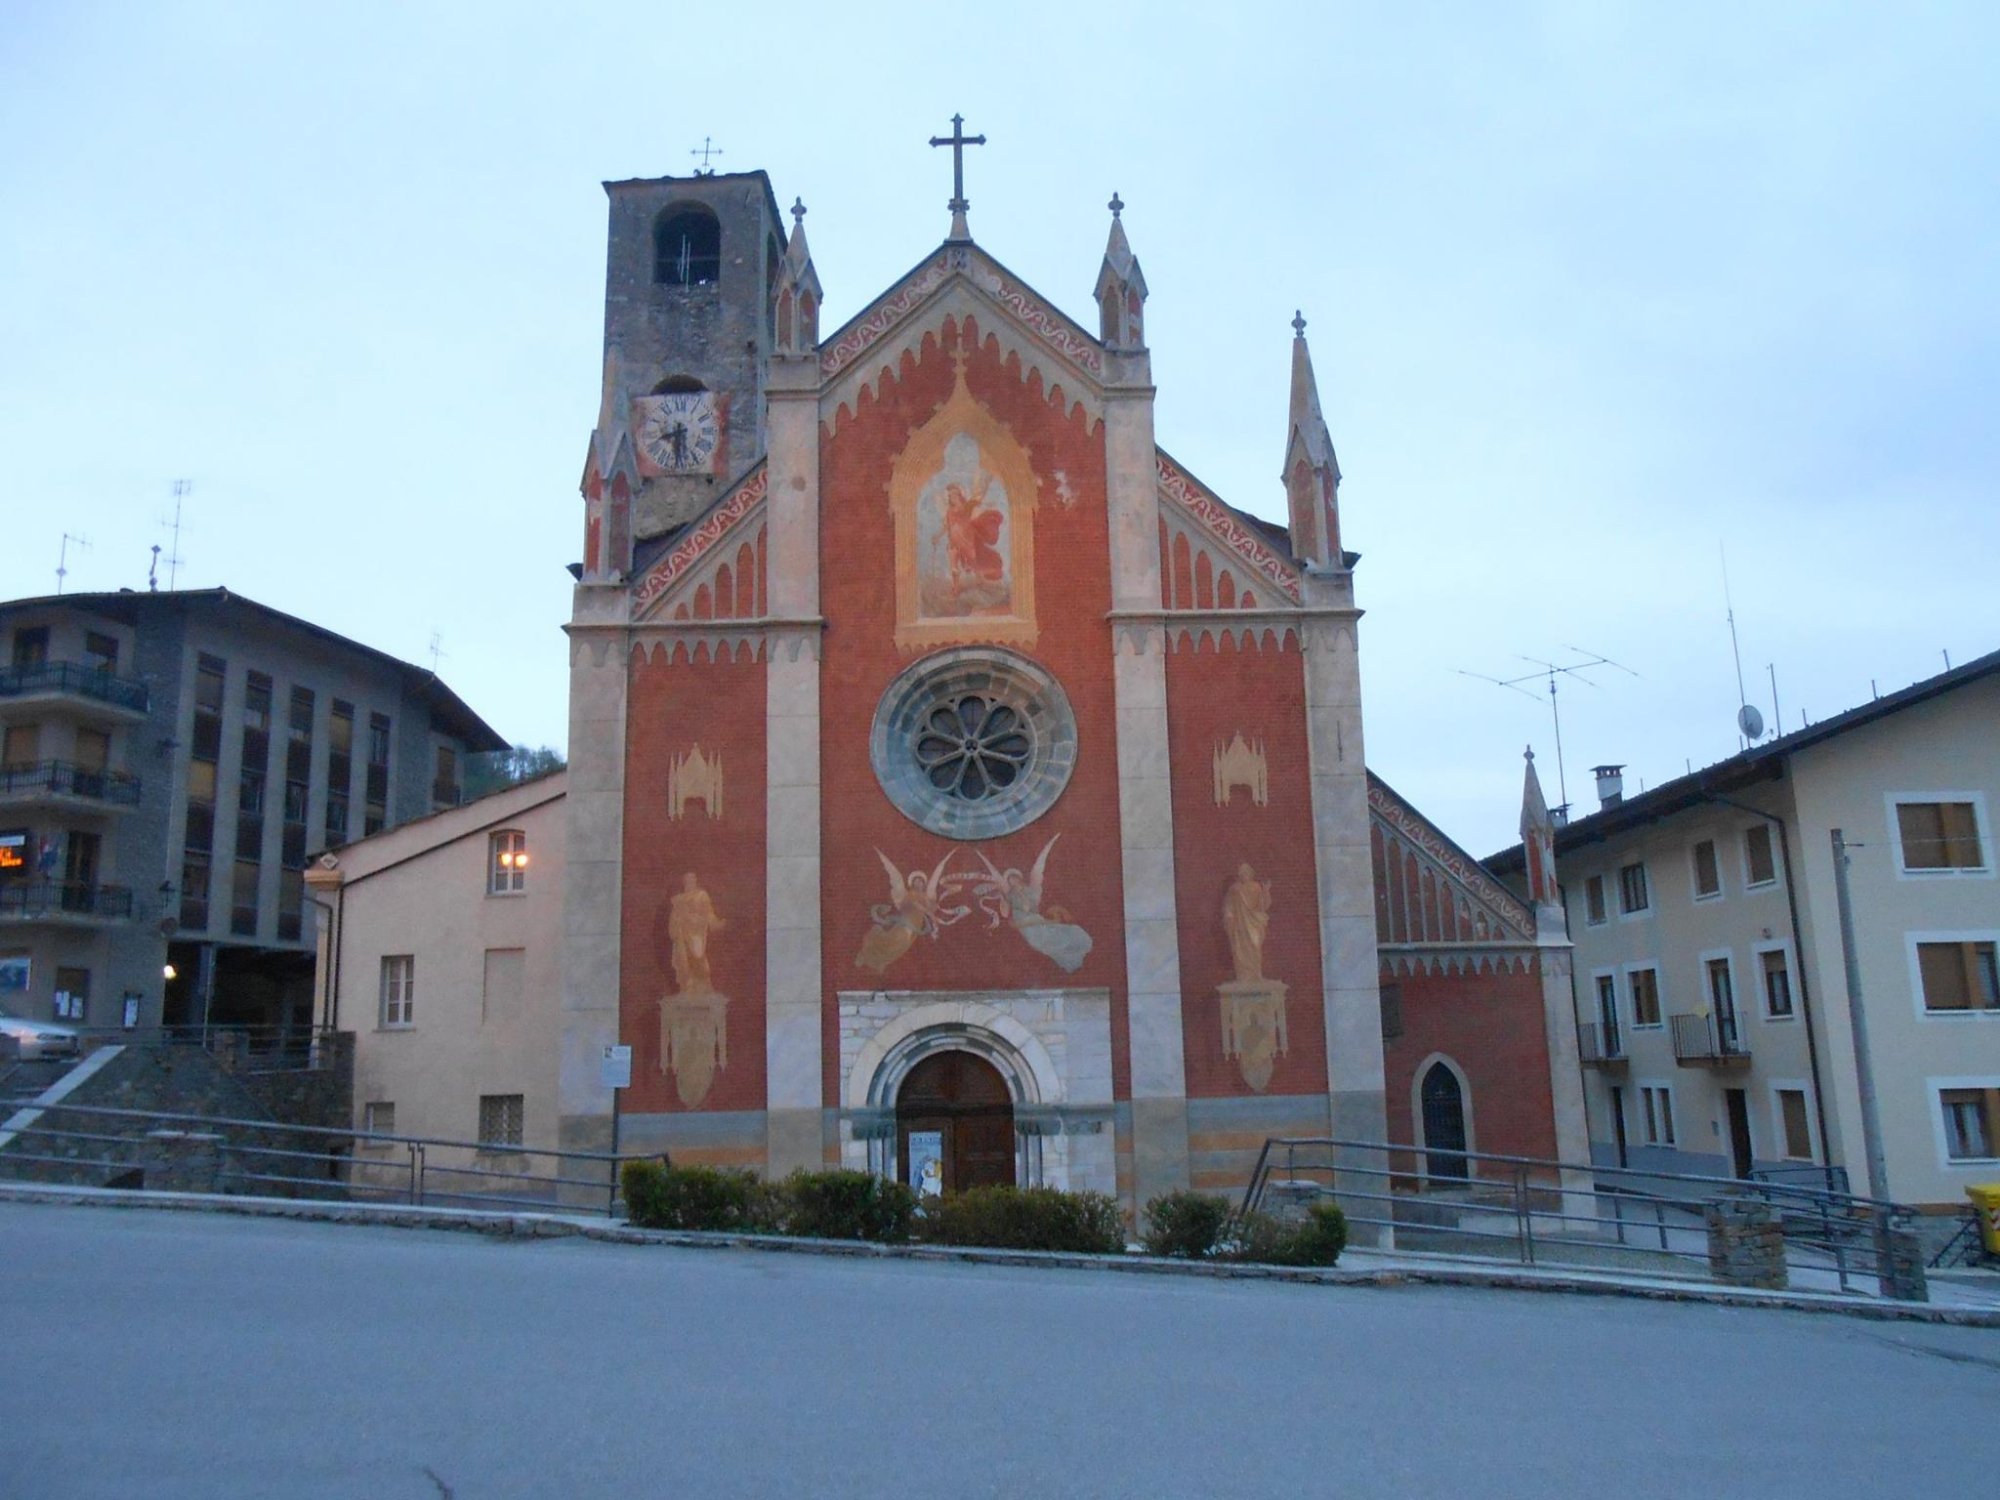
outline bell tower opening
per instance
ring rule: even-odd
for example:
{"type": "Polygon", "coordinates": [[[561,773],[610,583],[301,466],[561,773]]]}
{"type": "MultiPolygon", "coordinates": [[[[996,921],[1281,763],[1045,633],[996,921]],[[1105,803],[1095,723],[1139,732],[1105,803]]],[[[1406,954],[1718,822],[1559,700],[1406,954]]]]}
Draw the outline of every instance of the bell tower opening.
{"type": "Polygon", "coordinates": [[[900,1085],[896,1101],[898,1174],[920,1192],[962,1192],[974,1187],[1017,1183],[1013,1100],[1006,1079],[996,1067],[971,1052],[952,1050],[936,1053],[913,1066],[900,1085]]]}
{"type": "Polygon", "coordinates": [[[714,212],[701,204],[682,204],[663,211],[654,224],[654,282],[686,287],[715,285],[720,279],[722,232],[720,222],[714,212]]]}

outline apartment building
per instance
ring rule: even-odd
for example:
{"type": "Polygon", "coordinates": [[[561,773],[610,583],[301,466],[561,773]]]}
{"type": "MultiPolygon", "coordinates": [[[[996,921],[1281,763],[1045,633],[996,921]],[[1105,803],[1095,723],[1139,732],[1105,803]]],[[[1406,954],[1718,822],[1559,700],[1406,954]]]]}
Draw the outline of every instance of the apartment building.
{"type": "Polygon", "coordinates": [[[147,1028],[165,1024],[301,1025],[310,1018],[313,943],[302,873],[311,853],[458,802],[464,758],[506,743],[431,672],[223,589],[66,595],[0,602],[0,1009],[81,1026],[147,1028]]]}
{"type": "MultiPolygon", "coordinates": [[[[1967,1184],[2000,1180],[2000,870],[1989,813],[2000,791],[2000,653],[1992,654],[1642,793],[1624,798],[1618,767],[1600,767],[1601,809],[1558,830],[1556,857],[1575,954],[1573,985],[1592,1151],[1603,1162],[1742,1177],[1828,1166],[1844,1168],[1855,1190],[1926,1205],[1961,1205],[1967,1184]],[[1845,845],[1855,986],[1849,983],[1835,864],[1835,835],[1845,845]],[[1882,1181],[1870,1171],[1862,1098],[1865,1080],[1878,1100],[1882,1181]]],[[[1519,846],[1486,862],[1503,880],[1526,878],[1519,846]]]]}

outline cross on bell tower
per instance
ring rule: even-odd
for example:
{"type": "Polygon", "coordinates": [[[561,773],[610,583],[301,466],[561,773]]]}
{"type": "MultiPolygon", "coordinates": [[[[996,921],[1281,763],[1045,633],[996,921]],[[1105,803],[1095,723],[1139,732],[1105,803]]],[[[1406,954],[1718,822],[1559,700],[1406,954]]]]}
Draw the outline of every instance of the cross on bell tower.
{"type": "Polygon", "coordinates": [[[986,143],[984,135],[968,136],[963,133],[963,117],[959,114],[953,114],[953,134],[948,137],[931,137],[929,143],[932,147],[950,146],[953,150],[954,192],[948,204],[953,216],[949,238],[954,241],[971,239],[966,214],[969,204],[964,194],[963,179],[963,148],[968,145],[982,145],[986,143]]]}

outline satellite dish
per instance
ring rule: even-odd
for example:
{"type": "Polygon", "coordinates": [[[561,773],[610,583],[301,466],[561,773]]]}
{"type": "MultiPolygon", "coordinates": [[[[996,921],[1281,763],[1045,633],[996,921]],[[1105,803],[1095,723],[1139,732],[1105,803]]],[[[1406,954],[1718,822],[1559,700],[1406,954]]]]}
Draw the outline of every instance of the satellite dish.
{"type": "Polygon", "coordinates": [[[1746,703],[1741,708],[1737,717],[1738,727],[1747,740],[1754,741],[1762,737],[1766,728],[1759,708],[1746,703]]]}

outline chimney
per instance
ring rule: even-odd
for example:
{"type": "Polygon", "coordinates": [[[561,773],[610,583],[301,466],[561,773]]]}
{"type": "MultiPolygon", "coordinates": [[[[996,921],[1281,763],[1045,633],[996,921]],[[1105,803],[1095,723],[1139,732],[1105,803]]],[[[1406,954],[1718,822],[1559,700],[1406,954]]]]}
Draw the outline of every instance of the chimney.
{"type": "Polygon", "coordinates": [[[1608,809],[1621,803],[1623,799],[1622,780],[1623,765],[1600,765],[1593,768],[1601,809],[1608,809]]]}

